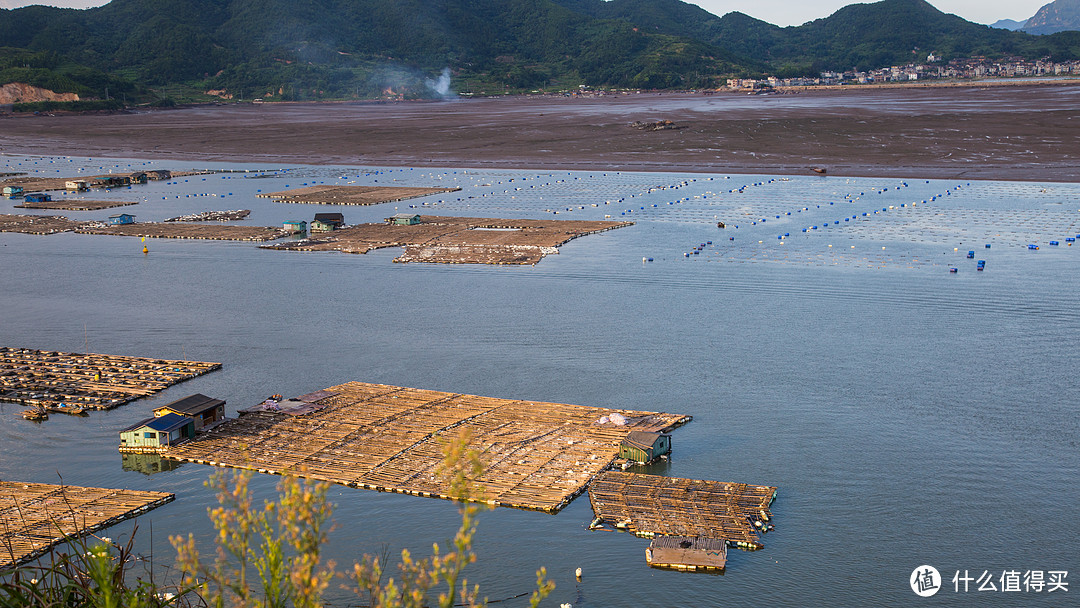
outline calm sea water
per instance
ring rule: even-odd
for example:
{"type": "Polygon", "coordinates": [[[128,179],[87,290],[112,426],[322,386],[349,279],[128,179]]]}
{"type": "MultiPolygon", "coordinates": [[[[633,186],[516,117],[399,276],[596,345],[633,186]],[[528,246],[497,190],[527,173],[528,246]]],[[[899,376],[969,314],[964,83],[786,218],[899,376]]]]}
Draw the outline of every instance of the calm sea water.
{"type": "MultiPolygon", "coordinates": [[[[624,534],[587,531],[592,514],[585,496],[556,516],[504,509],[483,514],[477,547],[482,561],[468,576],[493,600],[529,591],[537,567],[545,565],[558,585],[548,605],[600,606],[809,605],[1067,605],[1076,592],[953,592],[951,578],[957,570],[998,578],[1007,570],[1064,570],[1077,580],[1080,450],[1078,342],[1080,338],[1080,249],[1064,240],[1080,233],[1080,185],[769,176],[249,166],[237,168],[288,169],[257,180],[237,173],[184,178],[87,197],[141,201],[137,206],[96,212],[59,212],[73,218],[101,218],[123,210],[146,222],[204,210],[252,208],[249,225],[271,225],[323,211],[342,211],[348,223],[370,222],[413,207],[426,214],[567,219],[633,219],[635,226],[574,240],[535,266],[507,267],[395,264],[396,249],[359,255],[265,251],[249,243],[149,240],[145,257],[139,239],[100,236],[0,234],[0,345],[224,362],[224,369],[108,412],[31,424],[10,404],[0,404],[0,479],[175,491],[178,500],[139,519],[138,547],[163,567],[172,564],[168,533],[209,535],[207,467],[188,463],[154,474],[125,469],[117,450],[117,430],[148,415],[152,407],[198,391],[227,400],[231,413],[275,393],[298,395],[353,379],[499,397],[688,413],[695,421],[673,433],[673,460],[651,470],[665,475],[776,485],[775,529],[760,552],[733,551],[723,577],[652,570],[643,561],[648,541],[624,534]],[[369,208],[275,204],[254,194],[313,183],[459,185],[463,191],[369,208]],[[946,578],[945,588],[931,600],[917,599],[907,584],[914,567],[933,564],[946,578]]],[[[458,513],[449,502],[333,487],[336,528],[328,553],[344,565],[364,552],[423,550],[453,535],[458,513]]],[[[22,170],[64,176],[151,167],[190,169],[176,163],[2,156],[0,171],[22,170]]],[[[277,477],[258,476],[254,484],[259,497],[272,497],[277,477]]],[[[333,584],[334,606],[353,601],[333,584]]],[[[127,522],[107,532],[115,538],[131,532],[127,522]]],[[[4,198],[0,213],[24,212],[4,198]]]]}

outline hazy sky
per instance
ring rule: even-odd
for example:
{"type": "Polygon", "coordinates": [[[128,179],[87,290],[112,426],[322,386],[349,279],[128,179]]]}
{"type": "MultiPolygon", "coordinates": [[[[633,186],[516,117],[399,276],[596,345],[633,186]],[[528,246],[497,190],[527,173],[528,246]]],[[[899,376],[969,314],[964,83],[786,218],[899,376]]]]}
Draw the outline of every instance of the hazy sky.
{"type": "MultiPolygon", "coordinates": [[[[854,3],[850,0],[817,0],[808,2],[804,0],[698,0],[694,2],[717,16],[733,11],[739,11],[759,19],[778,25],[798,25],[811,20],[828,16],[843,6],[854,3]]],[[[944,12],[956,14],[970,21],[989,24],[1003,18],[1024,20],[1034,15],[1040,7],[1050,0],[930,0],[933,5],[944,12]]],[[[108,3],[101,0],[0,0],[0,8],[15,8],[32,4],[79,8],[102,5],[108,3]]]]}

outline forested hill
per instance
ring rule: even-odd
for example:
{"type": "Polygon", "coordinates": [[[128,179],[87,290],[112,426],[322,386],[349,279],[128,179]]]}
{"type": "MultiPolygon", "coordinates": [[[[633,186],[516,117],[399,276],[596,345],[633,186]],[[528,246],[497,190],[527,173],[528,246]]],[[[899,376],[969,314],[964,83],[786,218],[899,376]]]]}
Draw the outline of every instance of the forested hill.
{"type": "Polygon", "coordinates": [[[930,51],[946,59],[972,56],[1071,59],[1080,58],[1080,32],[1038,36],[989,28],[941,12],[922,0],[892,0],[847,6],[828,17],[799,26],[782,28],[736,12],[719,17],[679,0],[115,0],[99,9],[77,10],[33,6],[0,13],[0,83],[29,78],[92,91],[112,79],[125,79],[135,91],[219,90],[224,95],[286,99],[373,97],[390,91],[408,96],[432,95],[445,84],[437,76],[448,68],[454,91],[482,93],[574,87],[578,84],[641,88],[678,88],[722,86],[727,77],[772,74],[784,76],[813,75],[822,70],[872,69],[922,60],[930,51]]]}
{"type": "Polygon", "coordinates": [[[996,58],[1011,56],[1037,59],[1049,56],[1058,61],[1080,59],[1080,32],[1064,32],[1050,36],[1034,36],[973,23],[951,14],[943,13],[924,0],[888,0],[867,4],[853,4],[840,9],[830,16],[797,26],[782,28],[737,12],[718,17],[679,0],[555,0],[564,6],[598,18],[626,20],[650,32],[680,34],[765,63],[771,73],[788,72],[810,75],[822,70],[874,69],[924,60],[930,51],[947,60],[977,56],[996,58]]]}
{"type": "Polygon", "coordinates": [[[0,12],[0,39],[9,47],[55,52],[91,68],[120,73],[150,85],[182,81],[203,81],[206,88],[264,94],[297,99],[379,94],[386,89],[423,89],[423,82],[449,67],[455,78],[482,90],[527,89],[582,83],[651,88],[711,86],[727,76],[758,71],[763,67],[700,41],[671,35],[639,31],[626,21],[597,19],[544,0],[115,0],[100,8],[81,11],[34,7],[0,12]]]}

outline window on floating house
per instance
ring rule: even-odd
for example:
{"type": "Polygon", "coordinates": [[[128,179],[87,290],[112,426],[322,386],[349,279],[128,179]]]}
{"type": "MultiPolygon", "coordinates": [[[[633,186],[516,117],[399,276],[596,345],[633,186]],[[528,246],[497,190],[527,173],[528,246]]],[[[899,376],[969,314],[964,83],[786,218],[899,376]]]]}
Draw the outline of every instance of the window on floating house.
{"type": "Polygon", "coordinates": [[[149,439],[155,439],[158,437],[157,436],[156,432],[144,432],[144,438],[149,439]]]}

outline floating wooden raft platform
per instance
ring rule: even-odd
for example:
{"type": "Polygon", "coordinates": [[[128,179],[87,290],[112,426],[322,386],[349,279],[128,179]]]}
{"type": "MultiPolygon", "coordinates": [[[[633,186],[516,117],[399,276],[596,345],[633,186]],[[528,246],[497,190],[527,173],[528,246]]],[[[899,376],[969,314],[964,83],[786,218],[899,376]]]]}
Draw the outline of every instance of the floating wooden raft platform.
{"type": "Polygon", "coordinates": [[[646,562],[652,567],[685,571],[719,571],[725,569],[727,556],[727,544],[725,540],[707,538],[672,536],[660,536],[653,539],[646,551],[646,562]]]}
{"type": "MultiPolygon", "coordinates": [[[[90,184],[95,180],[134,175],[140,173],[146,173],[149,179],[160,179],[154,176],[159,169],[148,169],[144,171],[135,171],[123,173],[115,173],[96,175],[80,175],[65,177],[46,177],[26,176],[14,177],[0,181],[0,186],[15,185],[23,187],[26,192],[39,191],[59,191],[68,189],[66,185],[69,181],[77,180],[84,181],[90,184]]],[[[165,170],[168,174],[170,179],[200,175],[209,175],[220,172],[239,173],[249,172],[244,170],[209,170],[171,171],[165,170]]]]}
{"type": "Polygon", "coordinates": [[[13,207],[17,208],[42,209],[85,211],[98,210],[117,207],[135,205],[139,203],[135,201],[111,201],[69,199],[65,200],[57,200],[42,202],[27,202],[13,207]]]}
{"type": "Polygon", "coordinates": [[[751,520],[767,522],[771,515],[769,508],[776,494],[775,487],[669,477],[613,471],[604,471],[589,485],[589,497],[595,515],[600,521],[645,537],[663,535],[723,539],[745,549],[763,548],[751,520]]]}
{"type": "Polygon", "coordinates": [[[83,234],[92,234],[122,236],[139,236],[149,238],[163,238],[246,241],[264,242],[292,235],[291,231],[278,227],[267,227],[220,225],[190,224],[173,222],[167,223],[143,222],[123,225],[111,225],[89,226],[80,228],[76,231],[83,234]]]}
{"type": "Polygon", "coordinates": [[[547,254],[558,253],[558,247],[575,238],[599,232],[630,226],[633,222],[572,220],[541,220],[432,216],[420,216],[420,223],[411,225],[396,225],[385,223],[362,224],[334,231],[317,238],[263,246],[264,248],[298,251],[339,251],[349,253],[365,253],[374,249],[389,247],[404,247],[406,252],[394,262],[514,264],[534,264],[547,254]]]}
{"type": "Polygon", "coordinates": [[[0,232],[11,232],[29,234],[45,235],[72,231],[87,225],[87,222],[72,221],[65,217],[58,216],[25,215],[13,214],[0,214],[0,232]]]}
{"type": "Polygon", "coordinates": [[[458,191],[462,188],[378,186],[312,186],[309,187],[276,192],[255,194],[258,197],[274,199],[274,202],[337,205],[372,205],[389,202],[395,202],[434,194],[458,191]]]}
{"type": "Polygon", "coordinates": [[[109,409],[157,392],[175,384],[220,368],[221,363],[156,359],[111,355],[71,353],[0,347],[0,400],[28,406],[43,406],[54,412],[69,411],[76,414],[79,409],[109,409]]]}
{"type": "Polygon", "coordinates": [[[329,388],[319,395],[298,398],[312,407],[290,408],[293,412],[258,411],[242,415],[193,440],[170,448],[162,456],[217,466],[245,468],[273,474],[290,473],[356,487],[448,499],[448,486],[435,472],[441,461],[440,443],[445,432],[462,427],[470,428],[475,446],[481,449],[486,468],[477,482],[485,491],[483,500],[493,505],[558,512],[617,457],[619,441],[633,430],[666,432],[691,420],[688,415],[609,409],[563,404],[502,399],[385,385],[352,382],[329,388]],[[618,412],[629,421],[623,426],[597,423],[601,417],[618,412]]]}
{"type": "Polygon", "coordinates": [[[219,221],[221,222],[245,219],[250,213],[250,210],[226,210],[222,211],[209,211],[168,218],[163,221],[167,222],[188,222],[219,221]]]}
{"type": "Polygon", "coordinates": [[[7,481],[0,481],[0,571],[31,561],[67,539],[89,534],[129,518],[137,516],[173,500],[174,494],[169,493],[56,485],[7,481]]]}

